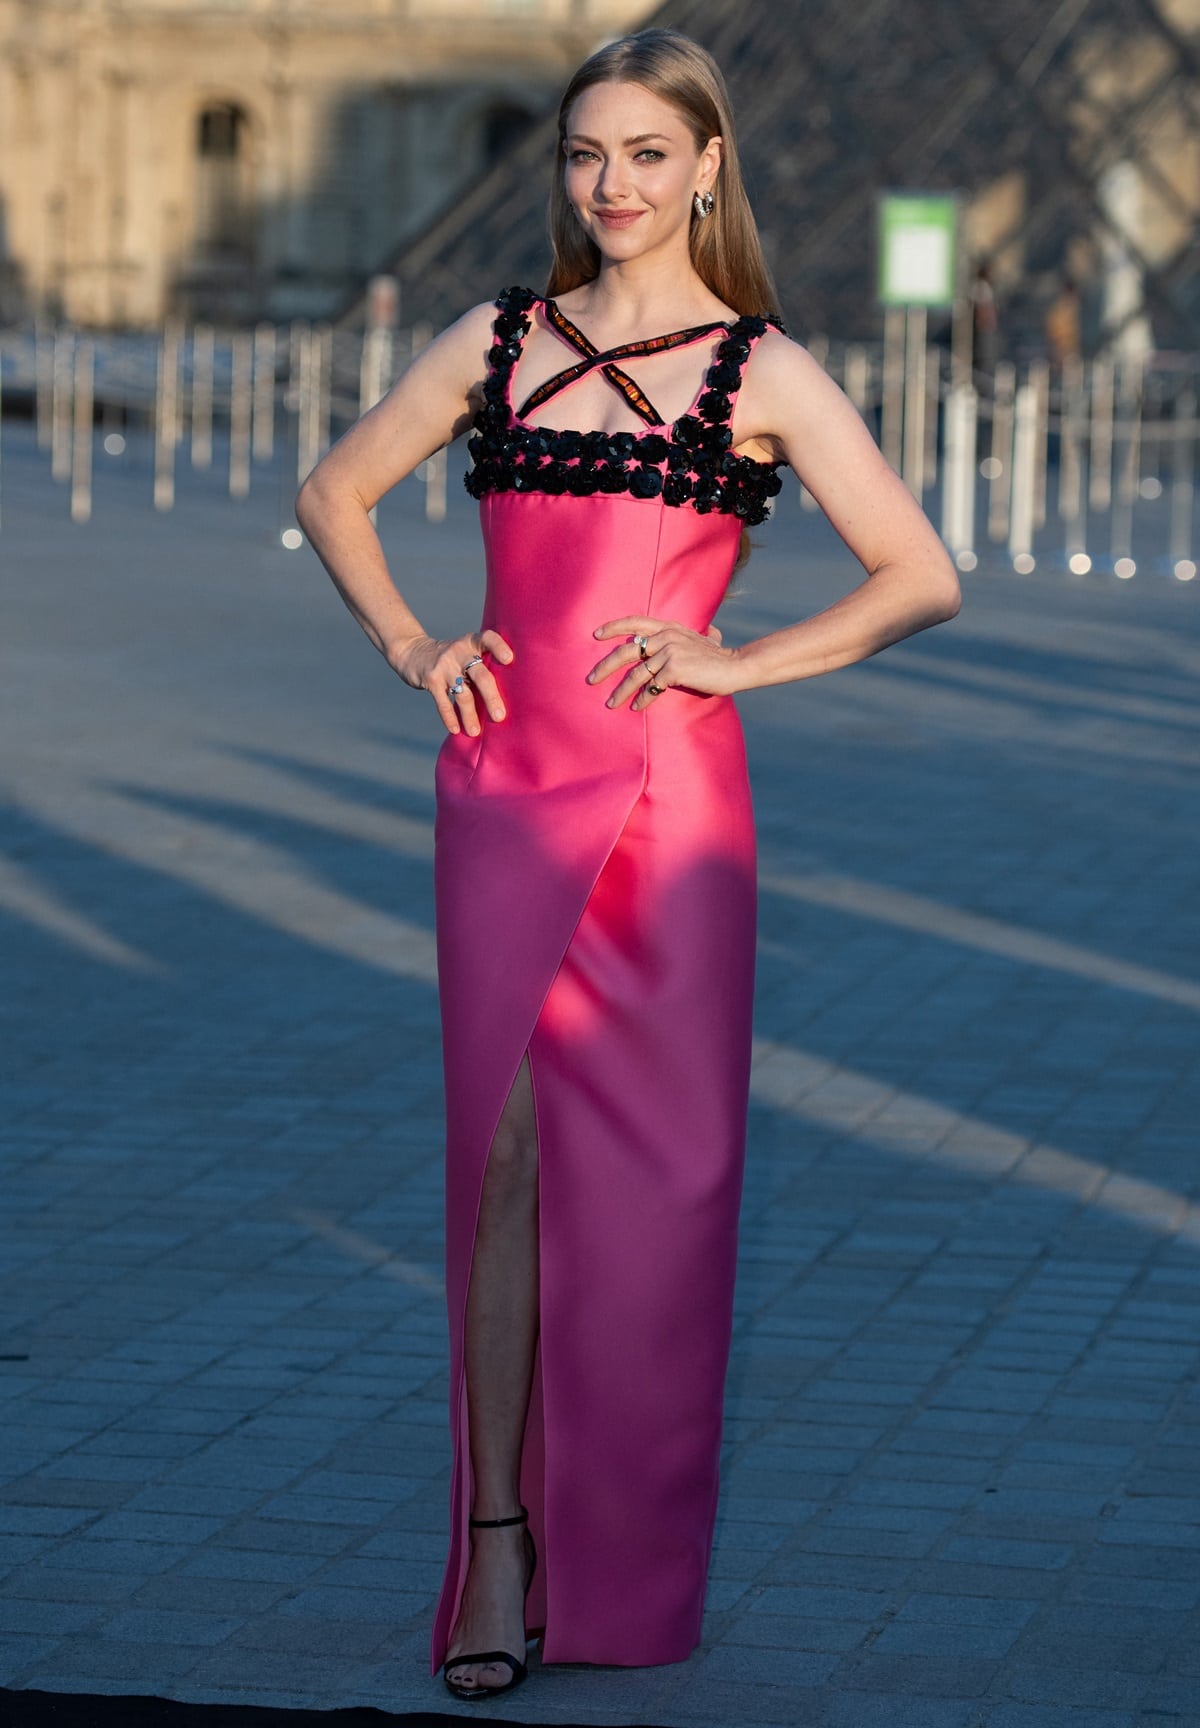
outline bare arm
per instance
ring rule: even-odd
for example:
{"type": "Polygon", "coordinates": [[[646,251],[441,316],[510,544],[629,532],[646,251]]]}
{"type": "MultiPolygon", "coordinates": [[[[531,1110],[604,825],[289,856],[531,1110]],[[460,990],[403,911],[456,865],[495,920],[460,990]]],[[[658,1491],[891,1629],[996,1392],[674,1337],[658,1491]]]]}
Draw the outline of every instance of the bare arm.
{"type": "Polygon", "coordinates": [[[636,709],[655,699],[644,691],[645,668],[627,639],[632,631],[645,634],[655,681],[713,693],[725,693],[812,677],[864,659],[888,645],[957,614],[961,598],[954,566],[919,504],[884,459],[851,402],[802,347],[771,330],[756,346],[735,411],[736,447],[761,459],[787,460],[865,569],[865,579],[826,610],[736,648],[724,648],[681,626],[645,618],[612,619],[596,632],[598,638],[627,638],[598,664],[591,677],[598,682],[618,671],[627,674],[608,700],[614,706],[632,697],[636,709]]]}
{"type": "Polygon", "coordinates": [[[772,331],[759,345],[751,364],[757,369],[747,403],[750,424],[738,430],[741,443],[757,438],[793,468],[866,572],[865,580],[823,612],[736,649],[739,688],[747,688],[805,678],[860,661],[896,641],[955,616],[962,602],[957,577],[945,548],[912,494],[884,459],[852,403],[804,349],[772,331]]]}
{"type": "Polygon", "coordinates": [[[467,313],[423,351],[384,398],[347,431],[303,483],[296,501],[297,518],[351,613],[391,667],[411,686],[429,690],[449,731],[480,730],[471,685],[493,719],[503,719],[504,709],[489,667],[476,664],[455,708],[447,690],[472,655],[488,653],[507,663],[512,652],[496,633],[469,634],[446,642],[428,636],[392,581],[379,539],[367,514],[381,497],[419,464],[466,429],[471,417],[471,395],[482,377],[495,308],[482,305],[467,313]]]}

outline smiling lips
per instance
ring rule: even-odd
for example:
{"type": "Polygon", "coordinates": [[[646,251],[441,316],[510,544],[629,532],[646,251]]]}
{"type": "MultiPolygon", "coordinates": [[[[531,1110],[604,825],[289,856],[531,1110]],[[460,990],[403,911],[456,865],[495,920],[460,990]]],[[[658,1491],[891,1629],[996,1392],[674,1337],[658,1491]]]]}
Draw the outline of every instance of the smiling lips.
{"type": "Polygon", "coordinates": [[[639,211],[628,211],[614,212],[596,211],[595,213],[599,220],[609,227],[614,228],[624,228],[631,225],[645,212],[639,211]]]}

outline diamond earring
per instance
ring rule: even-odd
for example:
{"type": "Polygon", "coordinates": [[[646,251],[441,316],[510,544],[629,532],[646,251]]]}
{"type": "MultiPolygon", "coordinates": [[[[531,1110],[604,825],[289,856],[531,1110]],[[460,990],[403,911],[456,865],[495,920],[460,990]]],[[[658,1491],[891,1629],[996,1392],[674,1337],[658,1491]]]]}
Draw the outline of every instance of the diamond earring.
{"type": "Polygon", "coordinates": [[[694,195],[693,203],[696,216],[702,220],[711,215],[714,207],[714,196],[711,190],[697,191],[694,195]]]}

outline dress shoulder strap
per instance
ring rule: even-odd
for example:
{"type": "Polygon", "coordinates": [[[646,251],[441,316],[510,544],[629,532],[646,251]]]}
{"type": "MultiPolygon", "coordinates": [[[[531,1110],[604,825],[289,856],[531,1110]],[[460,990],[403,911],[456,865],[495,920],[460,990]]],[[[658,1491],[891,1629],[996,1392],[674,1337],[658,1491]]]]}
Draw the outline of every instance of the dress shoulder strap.
{"type": "Polygon", "coordinates": [[[728,327],[726,336],[718,345],[705,377],[704,385],[691,411],[675,424],[673,431],[685,442],[698,442],[709,449],[728,450],[732,441],[730,427],[736,395],[741,386],[747,365],[757,343],[770,327],[785,333],[782,321],[773,315],[742,315],[728,327]]]}

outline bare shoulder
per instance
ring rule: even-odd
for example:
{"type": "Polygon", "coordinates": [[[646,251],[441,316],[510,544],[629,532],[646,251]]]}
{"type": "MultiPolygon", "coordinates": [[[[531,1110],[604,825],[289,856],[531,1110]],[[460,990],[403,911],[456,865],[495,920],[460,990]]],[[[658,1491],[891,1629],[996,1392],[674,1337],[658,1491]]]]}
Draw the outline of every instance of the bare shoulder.
{"type": "Polygon", "coordinates": [[[809,448],[814,432],[824,440],[848,437],[857,443],[860,434],[868,438],[860,417],[841,389],[801,343],[770,326],[755,347],[747,366],[738,400],[736,437],[740,448],[753,444],[754,454],[794,465],[797,448],[809,448]]]}
{"type": "Polygon", "coordinates": [[[448,326],[417,357],[411,369],[427,376],[434,372],[461,385],[463,397],[483,378],[486,368],[486,356],[493,342],[493,325],[496,315],[496,308],[493,302],[484,302],[471,308],[448,326]]]}

